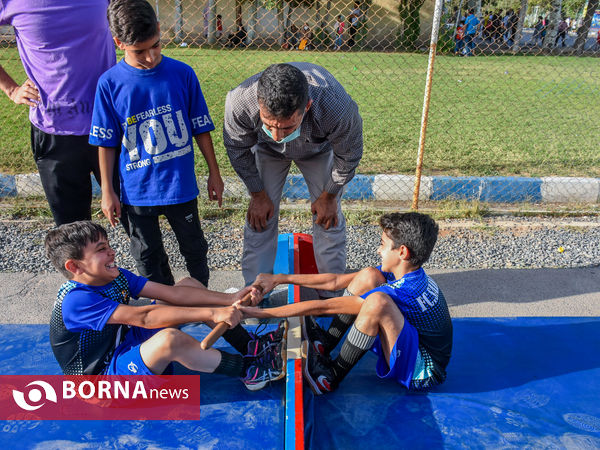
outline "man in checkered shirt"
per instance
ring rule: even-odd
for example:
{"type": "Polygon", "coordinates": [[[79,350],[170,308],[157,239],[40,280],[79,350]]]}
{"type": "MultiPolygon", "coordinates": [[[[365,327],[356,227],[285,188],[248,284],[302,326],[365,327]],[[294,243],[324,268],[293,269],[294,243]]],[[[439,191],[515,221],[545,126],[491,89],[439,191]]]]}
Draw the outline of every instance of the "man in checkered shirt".
{"type": "MultiPolygon", "coordinates": [[[[247,187],[251,196],[244,232],[244,248],[242,262],[242,271],[246,283],[250,284],[259,273],[271,273],[275,258],[278,229],[279,204],[292,160],[302,173],[310,192],[315,257],[319,272],[344,273],[346,264],[346,225],[340,202],[344,185],[352,179],[362,156],[363,147],[362,120],[356,104],[336,79],[324,68],[308,63],[273,64],[263,72],[252,76],[228,93],[225,106],[224,144],[233,167],[247,187]]],[[[321,291],[320,296],[328,297],[336,293],[321,291]]]]}

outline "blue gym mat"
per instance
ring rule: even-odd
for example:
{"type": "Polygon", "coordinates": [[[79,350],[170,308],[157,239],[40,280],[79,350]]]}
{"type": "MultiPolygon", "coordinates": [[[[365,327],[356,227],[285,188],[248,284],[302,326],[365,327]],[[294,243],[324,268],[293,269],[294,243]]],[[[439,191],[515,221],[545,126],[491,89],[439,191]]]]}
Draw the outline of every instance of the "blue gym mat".
{"type": "Polygon", "coordinates": [[[308,449],[375,448],[379,449],[486,448],[586,449],[600,448],[600,318],[527,318],[499,319],[454,319],[454,347],[446,383],[427,394],[408,394],[400,385],[379,380],[374,372],[376,358],[374,354],[367,354],[334,393],[316,397],[305,386],[305,437],[308,449]]]}
{"type": "MultiPolygon", "coordinates": [[[[428,394],[409,394],[398,384],[378,380],[374,372],[375,356],[368,353],[335,393],[316,397],[305,387],[305,427],[306,447],[311,449],[384,448],[520,448],[600,448],[600,318],[517,318],[513,319],[454,319],[454,348],[446,383],[428,394]]],[[[203,375],[201,385],[201,420],[197,422],[142,421],[132,422],[113,421],[97,422],[78,421],[0,422],[0,442],[15,448],[149,448],[282,448],[284,423],[283,410],[283,382],[277,382],[262,391],[251,393],[238,381],[215,375],[203,375]]],[[[60,374],[48,343],[48,327],[44,325],[0,325],[0,374],[60,374]]],[[[208,332],[205,326],[187,326],[186,331],[200,339],[208,332]]],[[[228,348],[221,339],[216,347],[228,348]]]]}
{"type": "MultiPolygon", "coordinates": [[[[232,448],[243,449],[250,445],[263,449],[280,449],[283,445],[284,421],[283,413],[284,383],[279,381],[258,392],[249,392],[240,381],[222,375],[201,375],[201,421],[0,421],[0,442],[15,448],[30,448],[34,447],[47,449],[88,448],[144,449],[148,448],[165,449],[197,448],[216,449],[232,448]]],[[[0,325],[0,375],[62,374],[50,348],[47,325],[0,325]]],[[[183,330],[200,340],[205,337],[209,330],[206,326],[185,326],[183,330]]],[[[219,340],[214,347],[235,353],[223,339],[219,340]]],[[[175,372],[181,375],[188,372],[180,365],[175,372]]]]}

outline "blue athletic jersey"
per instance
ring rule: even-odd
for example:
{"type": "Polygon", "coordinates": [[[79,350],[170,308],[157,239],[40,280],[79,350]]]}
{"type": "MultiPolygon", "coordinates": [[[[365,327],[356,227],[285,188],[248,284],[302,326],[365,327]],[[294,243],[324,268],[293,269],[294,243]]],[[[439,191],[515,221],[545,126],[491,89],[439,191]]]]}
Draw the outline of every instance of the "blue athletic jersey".
{"type": "Polygon", "coordinates": [[[127,326],[118,324],[106,324],[110,317],[119,304],[128,304],[131,297],[136,298],[148,280],[120,268],[120,275],[110,283],[104,286],[91,286],[70,280],[61,286],[52,312],[50,326],[50,340],[53,352],[65,375],[93,375],[101,373],[109,362],[115,349],[128,331],[127,326]]]}
{"type": "Polygon", "coordinates": [[[386,279],[386,283],[362,295],[361,298],[366,298],[372,293],[378,291],[388,295],[398,307],[406,320],[417,329],[419,337],[419,350],[426,366],[430,364],[435,375],[439,378],[439,382],[444,381],[446,374],[445,369],[449,361],[452,348],[452,324],[448,308],[443,294],[437,285],[425,272],[422,268],[404,275],[400,280],[396,280],[393,273],[383,272],[380,266],[376,267],[386,279]]]}
{"type": "Polygon", "coordinates": [[[145,70],[132,67],[123,60],[103,74],[98,81],[95,99],[89,141],[91,145],[120,149],[119,170],[121,186],[121,199],[123,203],[136,206],[150,206],[180,204],[195,199],[199,193],[195,177],[193,136],[215,130],[197,78],[192,68],[186,64],[163,55],[160,63],[153,69],[145,70]]]}

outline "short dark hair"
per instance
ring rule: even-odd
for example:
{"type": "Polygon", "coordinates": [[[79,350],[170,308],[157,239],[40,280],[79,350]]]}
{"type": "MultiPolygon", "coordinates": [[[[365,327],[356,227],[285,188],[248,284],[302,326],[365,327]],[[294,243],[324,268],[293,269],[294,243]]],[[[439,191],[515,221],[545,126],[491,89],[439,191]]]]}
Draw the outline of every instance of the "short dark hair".
{"type": "Polygon", "coordinates": [[[83,259],[83,252],[85,247],[90,243],[98,242],[102,238],[107,239],[107,231],[100,225],[90,221],[79,221],[62,225],[49,231],[45,239],[45,248],[46,254],[55,268],[63,274],[66,278],[71,279],[73,274],[65,268],[66,261],[70,259],[79,260],[83,259]]]}
{"type": "Polygon", "coordinates": [[[289,64],[275,64],[268,67],[261,75],[258,81],[257,94],[259,104],[267,110],[271,116],[279,118],[289,118],[295,113],[300,110],[304,110],[309,100],[308,89],[308,82],[304,74],[297,68],[289,64]]]}
{"type": "Polygon", "coordinates": [[[147,0],[112,0],[108,6],[107,15],[110,28],[112,35],[117,38],[126,45],[133,45],[147,40],[158,34],[158,21],[154,10],[147,0]]]}
{"type": "Polygon", "coordinates": [[[413,212],[395,213],[386,214],[381,217],[379,222],[382,229],[393,242],[393,248],[398,248],[402,245],[406,246],[410,252],[410,257],[409,261],[413,266],[421,267],[429,258],[437,240],[438,232],[438,226],[434,220],[429,216],[424,214],[413,212]]]}

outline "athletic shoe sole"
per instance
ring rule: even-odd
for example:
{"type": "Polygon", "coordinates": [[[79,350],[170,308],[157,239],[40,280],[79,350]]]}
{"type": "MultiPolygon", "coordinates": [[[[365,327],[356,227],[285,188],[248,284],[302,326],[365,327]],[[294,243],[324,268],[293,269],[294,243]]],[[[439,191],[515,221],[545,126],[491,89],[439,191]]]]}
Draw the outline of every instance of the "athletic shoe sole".
{"type": "Polygon", "coordinates": [[[289,325],[287,319],[284,322],[284,330],[283,337],[281,343],[281,349],[282,367],[281,374],[277,377],[272,379],[272,381],[276,381],[281,379],[285,377],[287,372],[287,337],[288,329],[289,325]]]}

